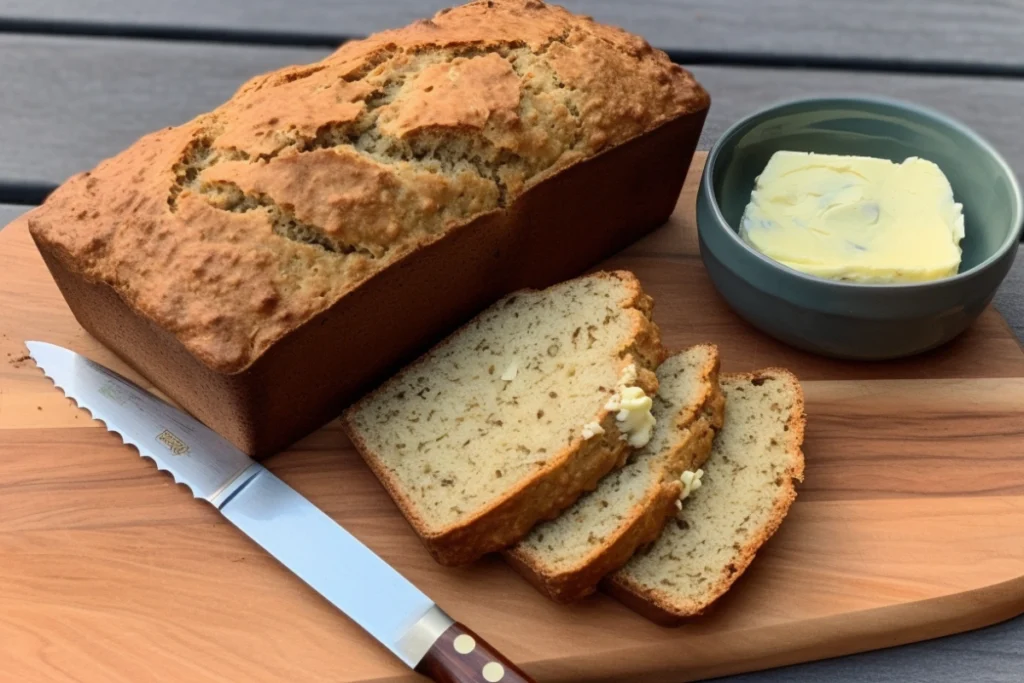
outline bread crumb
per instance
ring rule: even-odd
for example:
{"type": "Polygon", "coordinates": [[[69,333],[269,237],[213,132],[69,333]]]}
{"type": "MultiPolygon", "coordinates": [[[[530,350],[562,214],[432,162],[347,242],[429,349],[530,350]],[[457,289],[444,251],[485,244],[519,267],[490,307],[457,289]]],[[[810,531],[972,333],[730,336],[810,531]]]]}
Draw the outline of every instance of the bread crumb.
{"type": "Polygon", "coordinates": [[[515,379],[517,375],[518,371],[518,364],[516,361],[512,361],[504,371],[501,376],[502,381],[511,381],[515,379]]]}
{"type": "Polygon", "coordinates": [[[585,440],[589,440],[595,436],[604,434],[606,432],[601,425],[595,421],[586,424],[582,429],[581,435],[585,440]]]}

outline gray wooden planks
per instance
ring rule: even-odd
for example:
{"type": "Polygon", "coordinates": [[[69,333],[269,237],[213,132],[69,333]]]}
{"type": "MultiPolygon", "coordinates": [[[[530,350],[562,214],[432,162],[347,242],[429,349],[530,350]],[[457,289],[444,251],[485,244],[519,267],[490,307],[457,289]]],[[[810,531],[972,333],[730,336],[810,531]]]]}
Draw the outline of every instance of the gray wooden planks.
{"type": "MultiPolygon", "coordinates": [[[[639,33],[659,47],[721,54],[796,55],[811,57],[905,60],[911,61],[1024,66],[1024,42],[1019,39],[1020,26],[1024,25],[1024,4],[1018,0],[970,2],[962,0],[859,0],[757,0],[560,0],[560,4],[639,33]]],[[[4,0],[0,5],[0,18],[64,25],[76,22],[116,26],[129,30],[158,28],[182,35],[199,30],[233,34],[260,34],[298,41],[320,41],[365,34],[428,16],[441,7],[458,4],[458,0],[195,0],[4,0]]]]}
{"type": "MultiPolygon", "coordinates": [[[[219,104],[250,76],[288,64],[314,61],[329,53],[329,49],[265,47],[195,43],[44,36],[0,35],[0,87],[4,93],[0,131],[0,184],[33,183],[49,187],[117,152],[146,132],[186,120],[219,104]]],[[[1024,137],[1017,135],[1016,124],[1024,107],[1024,80],[897,74],[883,74],[797,69],[699,66],[693,69],[712,94],[713,103],[702,144],[706,149],[725,128],[741,116],[772,101],[795,96],[855,91],[903,97],[937,108],[974,126],[1003,152],[1019,174],[1024,170],[1024,137]]]]}
{"type": "Polygon", "coordinates": [[[937,109],[966,123],[987,138],[1007,159],[1019,176],[1024,170],[1024,137],[1020,136],[1017,122],[1024,103],[1024,81],[993,78],[868,73],[822,70],[696,66],[691,69],[711,94],[712,104],[701,145],[708,147],[730,125],[741,117],[777,101],[799,97],[844,94],[865,94],[899,98],[937,109]]]}
{"type": "MultiPolygon", "coordinates": [[[[1019,341],[1024,342],[1024,249],[1019,249],[1013,267],[997,292],[994,303],[996,307],[1012,327],[1019,341]]],[[[1022,624],[1020,634],[1024,636],[1024,624],[1022,624]]],[[[1024,643],[1024,637],[1019,642],[1024,643]]]]}
{"type": "Polygon", "coordinates": [[[23,213],[29,210],[32,206],[14,205],[0,204],[0,230],[23,213]]]}
{"type": "Polygon", "coordinates": [[[664,0],[560,0],[571,10],[590,13],[600,20],[619,25],[646,37],[653,45],[666,48],[759,56],[787,55],[829,59],[883,60],[1024,66],[1024,44],[1018,39],[1024,18],[1024,4],[1018,0],[855,0],[664,0]]]}
{"type": "Polygon", "coordinates": [[[141,135],[164,126],[181,123],[219,104],[250,76],[293,63],[315,61],[330,51],[323,49],[282,48],[106,39],[0,35],[0,86],[5,91],[0,109],[0,183],[11,181],[52,186],[124,148],[141,135]]]}

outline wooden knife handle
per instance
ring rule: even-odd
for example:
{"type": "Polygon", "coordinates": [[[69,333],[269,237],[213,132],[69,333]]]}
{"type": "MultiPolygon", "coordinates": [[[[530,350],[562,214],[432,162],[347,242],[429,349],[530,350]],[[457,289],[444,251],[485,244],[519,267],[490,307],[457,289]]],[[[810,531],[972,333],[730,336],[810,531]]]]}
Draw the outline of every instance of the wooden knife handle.
{"type": "Polygon", "coordinates": [[[536,683],[528,676],[481,638],[460,623],[454,623],[439,637],[417,667],[416,671],[439,683],[536,683]]]}

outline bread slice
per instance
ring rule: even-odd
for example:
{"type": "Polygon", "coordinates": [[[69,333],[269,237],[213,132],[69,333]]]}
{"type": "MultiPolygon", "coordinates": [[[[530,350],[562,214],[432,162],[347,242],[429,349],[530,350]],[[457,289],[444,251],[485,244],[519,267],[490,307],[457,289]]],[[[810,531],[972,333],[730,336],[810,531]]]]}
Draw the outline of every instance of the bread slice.
{"type": "Polygon", "coordinates": [[[518,544],[505,552],[506,559],[541,591],[558,602],[571,602],[595,591],[601,578],[625,564],[637,548],[654,540],[674,513],[683,487],[679,477],[683,471],[700,467],[710,451],[714,434],[723,424],[724,400],[718,384],[719,357],[717,347],[699,344],[669,358],[657,370],[659,388],[651,409],[657,421],[651,439],[625,467],[606,476],[594,491],[585,495],[556,519],[538,525],[518,544]]]}
{"type": "Polygon", "coordinates": [[[633,274],[623,271],[598,273],[565,282],[541,291],[522,291],[503,298],[347,411],[342,421],[354,443],[438,563],[462,565],[518,541],[539,521],[555,516],[612,469],[623,465],[632,445],[640,445],[650,430],[649,396],[658,390],[655,370],[664,357],[659,331],[651,317],[653,303],[633,274]],[[619,422],[618,402],[634,393],[627,421],[619,422]]]}
{"type": "Polygon", "coordinates": [[[751,374],[723,376],[721,384],[727,401],[725,425],[716,437],[700,486],[686,500],[674,523],[670,522],[652,546],[634,556],[626,566],[606,579],[601,587],[643,615],[661,623],[675,624],[688,617],[700,614],[729,589],[752,562],[757,551],[772,536],[782,522],[796,496],[795,483],[803,480],[804,462],[802,448],[805,421],[803,392],[796,378],[787,370],[767,369],[751,374]]]}

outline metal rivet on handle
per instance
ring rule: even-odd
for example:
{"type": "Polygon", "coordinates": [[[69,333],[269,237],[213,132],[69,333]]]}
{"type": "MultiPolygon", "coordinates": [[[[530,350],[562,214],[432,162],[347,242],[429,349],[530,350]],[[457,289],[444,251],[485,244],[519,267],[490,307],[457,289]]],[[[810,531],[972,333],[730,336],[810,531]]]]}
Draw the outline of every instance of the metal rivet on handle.
{"type": "Polygon", "coordinates": [[[453,646],[457,653],[464,655],[471,653],[475,649],[476,645],[475,639],[471,636],[466,634],[461,634],[454,639],[453,646]]]}
{"type": "Polygon", "coordinates": [[[500,663],[494,662],[490,662],[483,667],[482,672],[484,679],[489,683],[496,683],[504,677],[505,672],[504,668],[500,663]]]}

